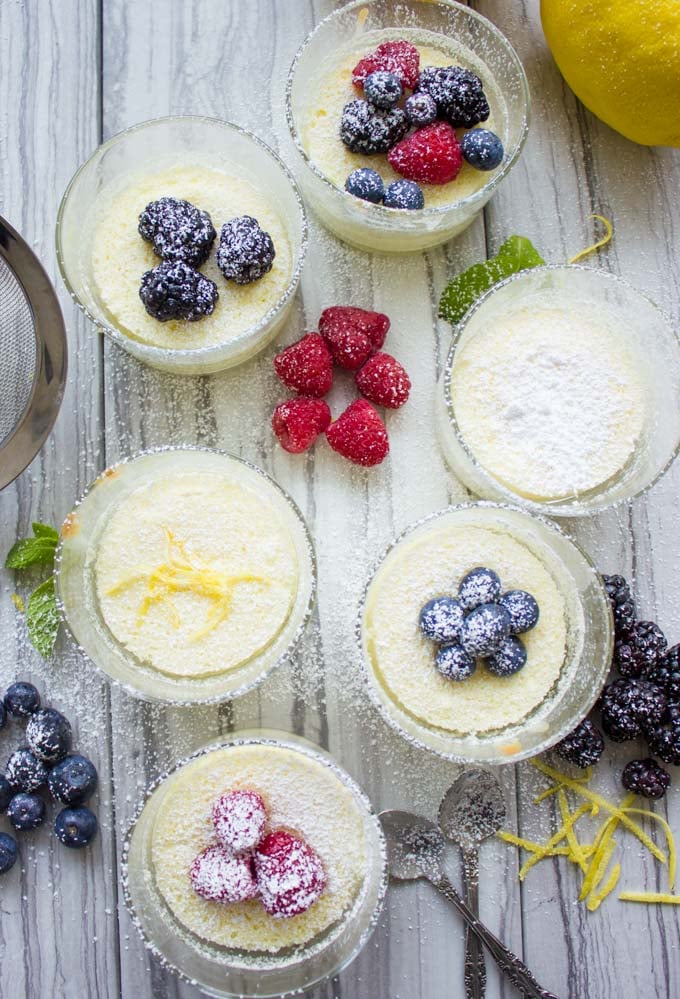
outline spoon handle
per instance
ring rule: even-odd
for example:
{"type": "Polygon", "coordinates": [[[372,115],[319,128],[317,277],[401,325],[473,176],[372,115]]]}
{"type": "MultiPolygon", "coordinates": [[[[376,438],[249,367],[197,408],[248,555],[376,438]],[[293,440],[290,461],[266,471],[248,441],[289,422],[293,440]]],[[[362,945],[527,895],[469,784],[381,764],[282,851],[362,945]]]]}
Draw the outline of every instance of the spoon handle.
{"type": "Polygon", "coordinates": [[[541,987],[523,962],[512,953],[484,924],[479,921],[458,893],[446,875],[439,873],[433,873],[427,876],[432,883],[458,910],[472,931],[489,950],[499,967],[517,989],[530,999],[560,999],[541,987]]]}
{"type": "MultiPolygon", "coordinates": [[[[466,922],[465,953],[465,986],[467,999],[484,999],[486,982],[486,968],[483,948],[480,940],[472,930],[470,924],[466,922]]],[[[464,879],[467,904],[476,919],[479,915],[478,885],[479,881],[479,854],[476,848],[462,849],[464,879]]]]}

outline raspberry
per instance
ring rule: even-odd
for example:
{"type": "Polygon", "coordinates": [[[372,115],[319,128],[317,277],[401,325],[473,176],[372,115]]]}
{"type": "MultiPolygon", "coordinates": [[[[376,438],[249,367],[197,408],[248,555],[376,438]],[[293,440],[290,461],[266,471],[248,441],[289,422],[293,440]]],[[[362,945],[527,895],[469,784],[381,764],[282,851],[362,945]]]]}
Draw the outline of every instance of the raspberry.
{"type": "Polygon", "coordinates": [[[392,356],[383,352],[378,352],[363,365],[356,374],[356,383],[359,390],[366,398],[375,404],[384,406],[388,408],[397,409],[408,400],[411,386],[409,376],[401,364],[392,356]]]}
{"type": "Polygon", "coordinates": [[[352,81],[355,86],[362,87],[367,76],[376,71],[387,71],[398,77],[402,85],[410,89],[414,89],[418,83],[420,58],[418,50],[414,45],[404,40],[393,40],[380,44],[375,50],[359,61],[353,70],[352,81]]]}
{"type": "Polygon", "coordinates": [[[219,843],[226,849],[236,854],[255,848],[264,835],[267,816],[265,804],[261,796],[255,792],[247,790],[235,790],[222,795],[215,803],[212,810],[212,820],[219,843]]]}
{"type": "Polygon", "coordinates": [[[262,903],[267,913],[275,918],[289,918],[307,911],[318,899],[324,891],[327,879],[322,862],[312,848],[301,839],[284,830],[277,830],[266,837],[259,846],[254,857],[256,877],[262,903]]]}
{"type": "Polygon", "coordinates": [[[436,184],[444,184],[454,180],[461,168],[463,159],[459,143],[453,128],[445,122],[437,121],[418,130],[394,146],[388,153],[388,160],[391,166],[404,177],[421,183],[436,184]]]}
{"type": "Polygon", "coordinates": [[[602,755],[604,750],[604,740],[602,734],[589,719],[585,719],[577,727],[555,746],[555,751],[564,759],[582,768],[597,764],[602,755]]]}
{"type": "Polygon", "coordinates": [[[341,367],[351,370],[358,370],[372,354],[383,346],[390,324],[389,318],[383,314],[350,306],[333,306],[324,310],[319,321],[319,331],[328,346],[334,361],[341,367]]]}
{"type": "Polygon", "coordinates": [[[377,411],[368,402],[356,399],[326,431],[327,440],[332,449],[354,463],[366,467],[377,465],[383,461],[389,450],[387,431],[377,411]]]}
{"type": "Polygon", "coordinates": [[[241,902],[257,897],[258,889],[253,870],[252,856],[235,857],[219,846],[210,846],[203,851],[192,861],[189,872],[190,881],[195,892],[201,897],[208,900],[226,903],[241,902]]]}
{"type": "Polygon", "coordinates": [[[318,436],[328,428],[331,421],[331,414],[328,406],[323,400],[302,396],[281,402],[276,408],[272,418],[272,427],[281,445],[287,452],[295,454],[304,452],[314,443],[318,436]]]}
{"type": "Polygon", "coordinates": [[[321,397],[330,390],[333,380],[332,357],[323,337],[317,333],[309,333],[285,349],[274,357],[274,368],[281,381],[290,389],[308,396],[321,397]]]}

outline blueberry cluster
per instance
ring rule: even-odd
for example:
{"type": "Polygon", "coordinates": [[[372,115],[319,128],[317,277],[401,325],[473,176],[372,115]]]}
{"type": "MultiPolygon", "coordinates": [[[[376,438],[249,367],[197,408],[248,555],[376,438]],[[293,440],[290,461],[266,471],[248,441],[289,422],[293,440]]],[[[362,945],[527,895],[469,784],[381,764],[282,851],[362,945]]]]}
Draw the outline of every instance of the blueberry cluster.
{"type": "Polygon", "coordinates": [[[488,671],[499,677],[511,676],[525,666],[527,659],[526,647],[518,636],[532,629],[539,620],[539,607],[533,595],[521,590],[502,591],[501,579],[489,568],[477,567],[465,575],[459,584],[457,598],[450,596],[439,596],[427,602],[421,610],[419,620],[420,628],[425,637],[439,645],[435,658],[436,668],[448,679],[459,681],[467,679],[475,672],[479,659],[483,662],[488,671]]]}
{"type": "MultiPolygon", "coordinates": [[[[66,847],[77,848],[85,846],[95,837],[98,826],[96,816],[84,803],[96,790],[98,777],[96,769],[90,760],[79,754],[70,754],[72,732],[70,724],[64,715],[51,707],[42,707],[38,690],[31,683],[17,682],[10,686],[0,704],[0,728],[5,727],[8,717],[25,723],[25,745],[15,750],[10,756],[0,777],[0,811],[6,812],[13,828],[20,832],[32,830],[43,824],[46,812],[46,802],[39,792],[46,787],[54,799],[66,806],[55,816],[54,827],[55,835],[66,847]]],[[[13,836],[0,832],[0,874],[8,871],[15,863],[18,853],[17,843],[13,836]]]]}
{"type": "MultiPolygon", "coordinates": [[[[151,243],[156,253],[163,261],[142,276],[139,294],[147,312],[161,322],[177,319],[192,322],[202,319],[213,312],[219,297],[216,283],[197,270],[209,257],[216,235],[210,216],[185,200],[168,197],[163,197],[146,206],[139,218],[138,230],[143,239],[151,243]]],[[[256,219],[249,216],[229,220],[222,228],[217,255],[217,264],[227,280],[232,280],[239,284],[247,284],[260,278],[271,269],[275,255],[274,245],[270,235],[261,229],[256,219]]]]}

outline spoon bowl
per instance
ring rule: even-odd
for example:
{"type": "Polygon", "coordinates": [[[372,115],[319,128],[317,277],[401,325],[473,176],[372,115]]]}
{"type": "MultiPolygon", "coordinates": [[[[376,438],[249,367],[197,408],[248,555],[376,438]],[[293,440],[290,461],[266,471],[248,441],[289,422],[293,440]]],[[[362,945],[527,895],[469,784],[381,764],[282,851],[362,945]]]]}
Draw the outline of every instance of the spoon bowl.
{"type": "Polygon", "coordinates": [[[454,782],[445,794],[440,805],[438,817],[439,826],[446,838],[458,843],[463,850],[473,849],[498,831],[505,821],[506,810],[503,790],[497,778],[490,771],[478,769],[468,769],[454,782]]]}
{"type": "Polygon", "coordinates": [[[437,875],[441,872],[443,855],[445,850],[445,840],[437,826],[426,819],[407,812],[395,810],[381,812],[379,818],[386,837],[389,875],[395,880],[406,881],[437,875]]]}

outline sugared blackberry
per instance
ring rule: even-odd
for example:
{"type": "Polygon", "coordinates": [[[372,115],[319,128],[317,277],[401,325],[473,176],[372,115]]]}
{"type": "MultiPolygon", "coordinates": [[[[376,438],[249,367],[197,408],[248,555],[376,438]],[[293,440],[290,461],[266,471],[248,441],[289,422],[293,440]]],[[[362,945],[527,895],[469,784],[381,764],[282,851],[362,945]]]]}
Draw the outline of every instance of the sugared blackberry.
{"type": "Polygon", "coordinates": [[[409,124],[404,111],[398,107],[386,109],[378,108],[361,99],[354,99],[346,104],[343,109],[340,127],[340,139],[351,152],[366,154],[386,153],[407,134],[409,124]]]}
{"type": "Polygon", "coordinates": [[[630,631],[617,639],[614,650],[613,664],[624,677],[648,677],[649,673],[659,667],[667,648],[667,641],[662,631],[654,622],[646,621],[640,621],[635,623],[630,631]]]}
{"type": "Polygon", "coordinates": [[[262,229],[256,218],[245,215],[230,220],[222,226],[217,256],[218,266],[226,279],[235,281],[238,285],[245,285],[258,280],[271,270],[275,256],[275,247],[270,234],[262,229]]]}
{"type": "Polygon", "coordinates": [[[634,760],[628,763],[622,772],[622,784],[628,790],[651,799],[658,799],[664,796],[671,782],[671,778],[668,772],[664,769],[651,758],[640,760],[634,760]]]}
{"type": "Polygon", "coordinates": [[[667,727],[661,724],[646,726],[645,735],[650,751],[660,758],[666,763],[675,766],[680,766],[680,722],[676,713],[675,719],[671,721],[667,727]]]}
{"type": "Polygon", "coordinates": [[[670,702],[680,702],[680,645],[675,645],[665,653],[658,664],[646,675],[649,681],[656,684],[664,690],[670,702]]]}
{"type": "Polygon", "coordinates": [[[208,258],[216,233],[209,214],[184,200],[171,197],[163,197],[148,204],[139,217],[138,231],[144,240],[151,242],[155,253],[166,261],[183,262],[193,267],[200,267],[208,258]]]}
{"type": "Polygon", "coordinates": [[[662,689],[643,679],[618,679],[605,687],[600,699],[600,706],[603,729],[613,742],[621,742],[636,738],[649,728],[659,724],[663,718],[666,707],[666,698],[662,689]]]}
{"type": "Polygon", "coordinates": [[[419,77],[417,92],[424,92],[430,95],[436,102],[439,116],[447,120],[452,126],[469,128],[489,118],[490,110],[480,79],[474,73],[459,66],[439,67],[429,66],[422,70],[419,77]]]}
{"type": "Polygon", "coordinates": [[[179,319],[191,322],[199,320],[213,312],[218,298],[218,291],[214,282],[186,263],[167,261],[144,273],[139,293],[147,312],[156,319],[162,322],[179,319]]]}
{"type": "Polygon", "coordinates": [[[574,730],[555,746],[555,751],[564,759],[582,768],[594,765],[599,761],[604,750],[604,739],[599,729],[588,719],[584,719],[574,730]]]}
{"type": "Polygon", "coordinates": [[[609,575],[603,574],[602,579],[611,605],[617,636],[631,631],[635,622],[636,612],[635,603],[631,594],[630,588],[625,578],[620,575],[609,575]]]}

